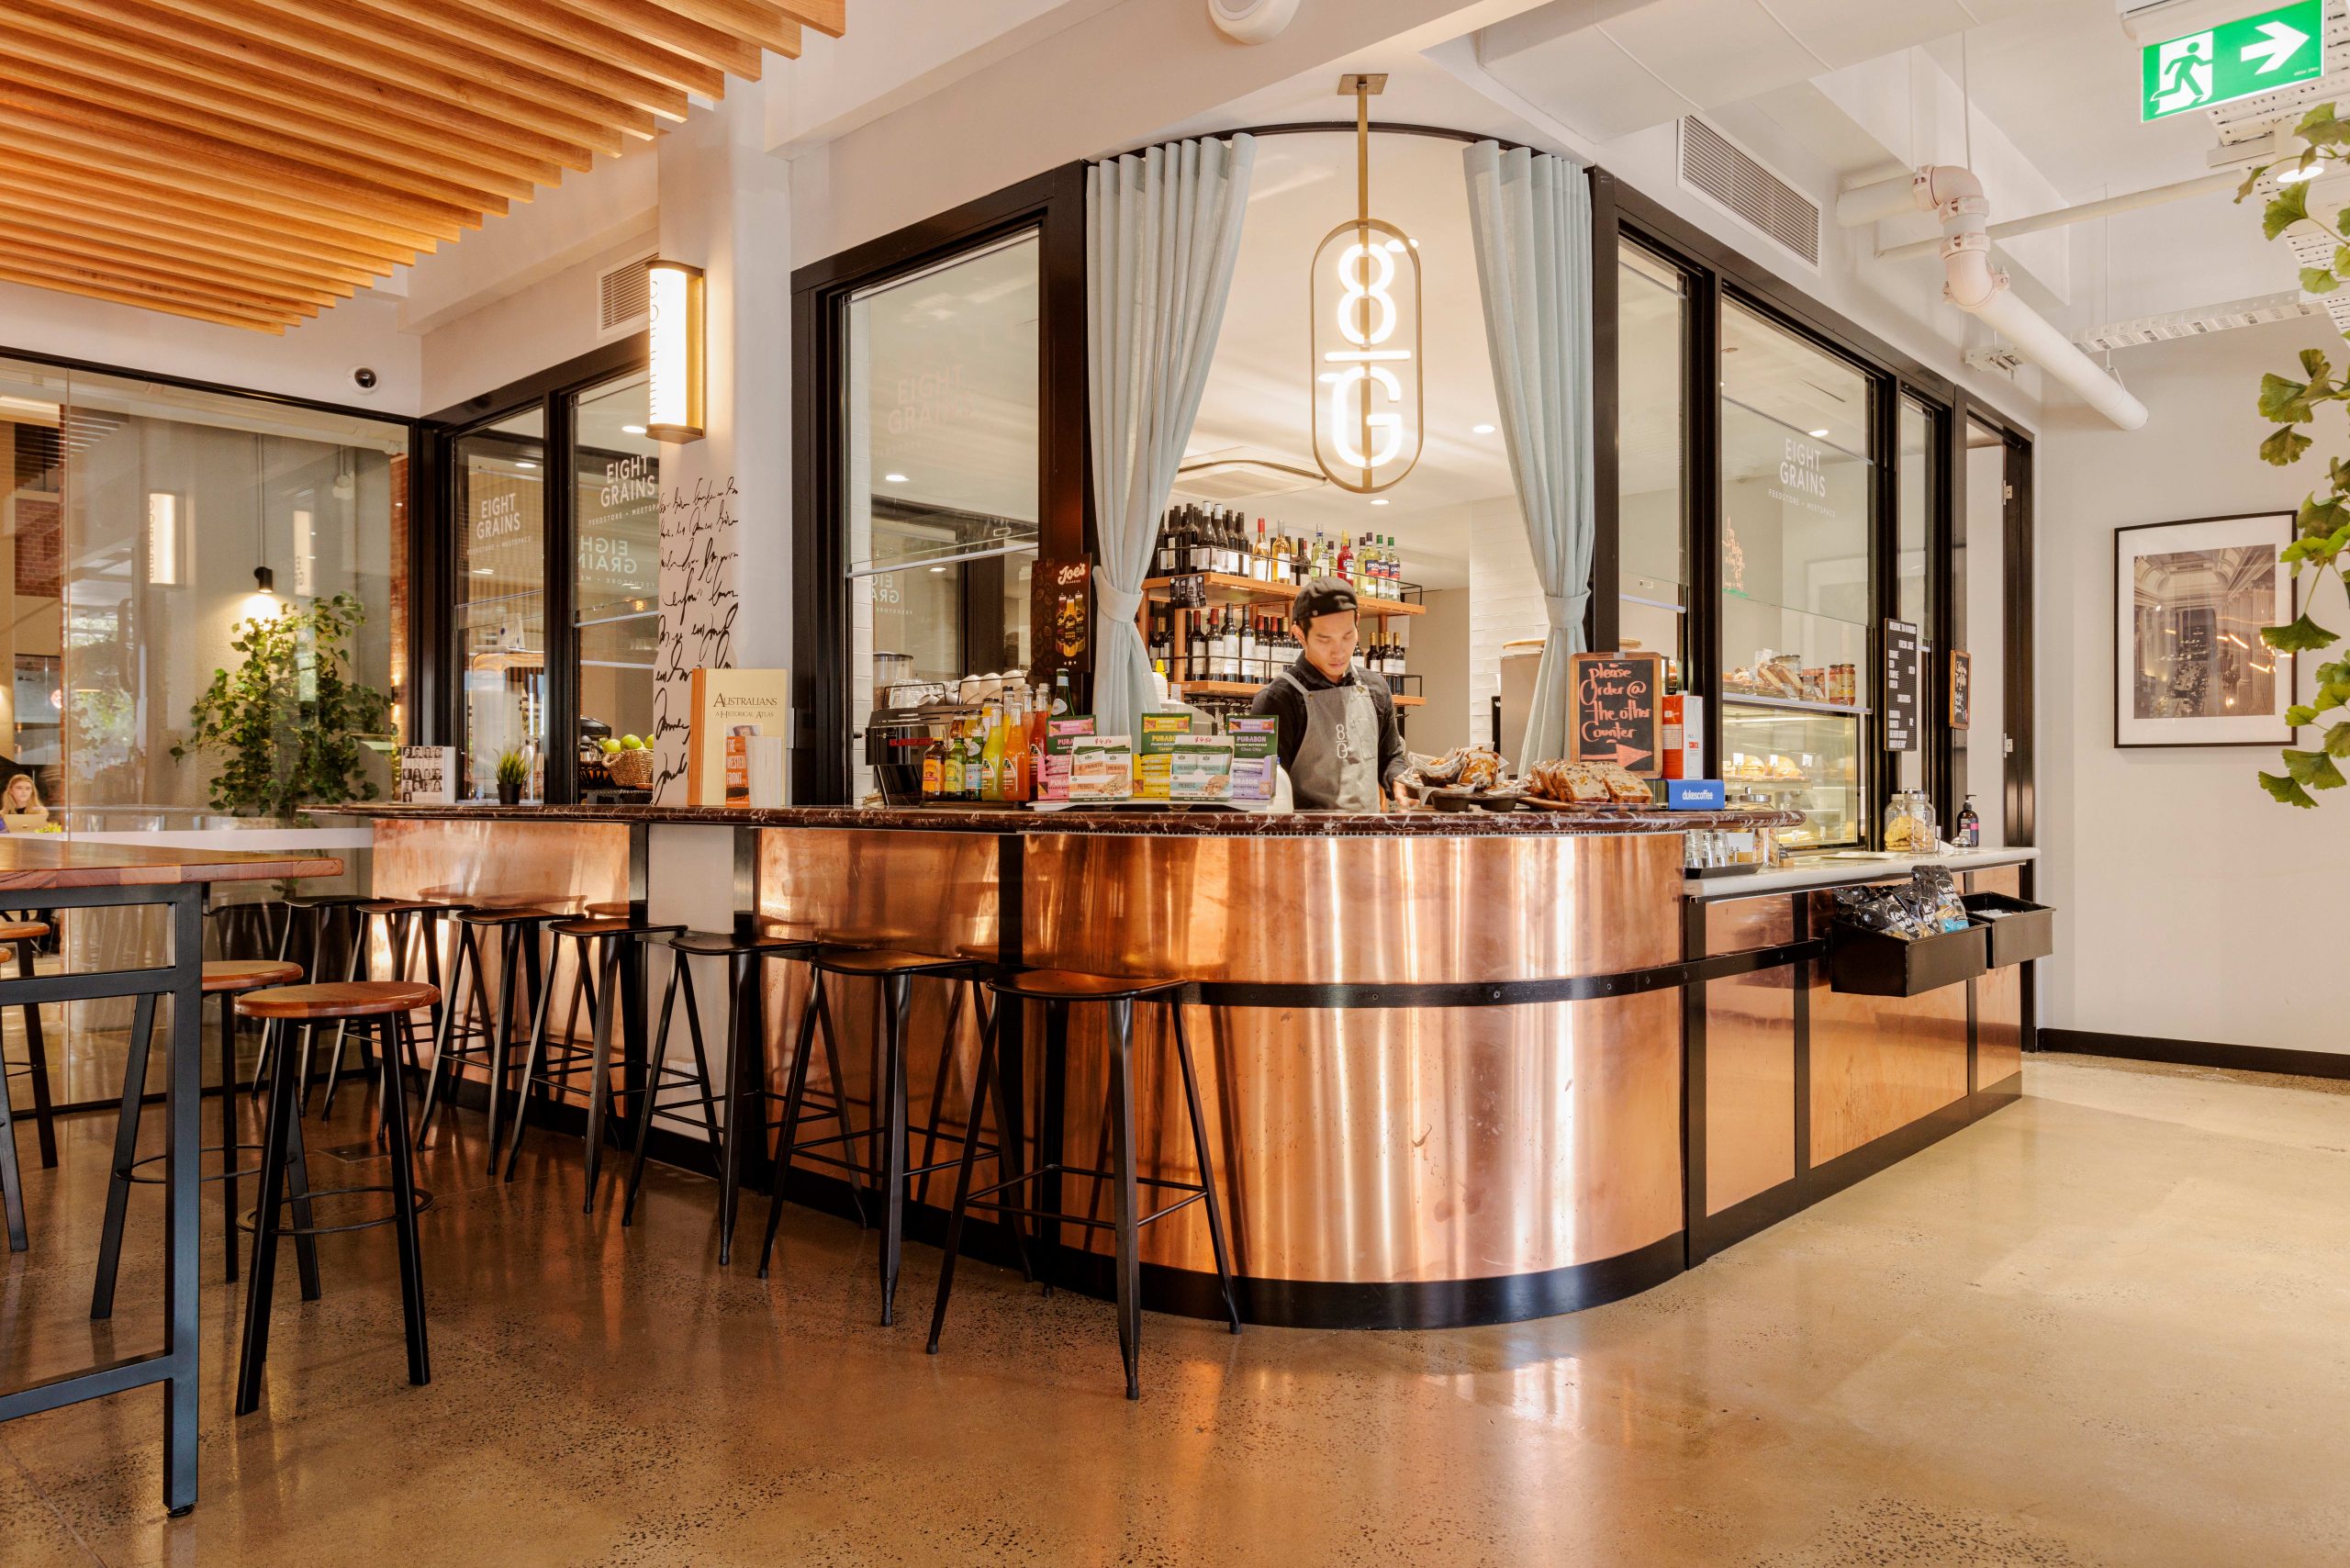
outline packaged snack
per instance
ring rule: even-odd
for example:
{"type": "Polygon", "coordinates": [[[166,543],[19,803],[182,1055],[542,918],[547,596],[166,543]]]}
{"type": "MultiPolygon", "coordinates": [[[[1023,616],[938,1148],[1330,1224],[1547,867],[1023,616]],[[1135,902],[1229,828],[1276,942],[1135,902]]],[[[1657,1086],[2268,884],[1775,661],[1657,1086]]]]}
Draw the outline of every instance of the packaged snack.
{"type": "Polygon", "coordinates": [[[1266,802],[1275,798],[1278,764],[1278,721],[1270,717],[1236,717],[1226,722],[1232,755],[1228,797],[1236,801],[1266,802]]]}

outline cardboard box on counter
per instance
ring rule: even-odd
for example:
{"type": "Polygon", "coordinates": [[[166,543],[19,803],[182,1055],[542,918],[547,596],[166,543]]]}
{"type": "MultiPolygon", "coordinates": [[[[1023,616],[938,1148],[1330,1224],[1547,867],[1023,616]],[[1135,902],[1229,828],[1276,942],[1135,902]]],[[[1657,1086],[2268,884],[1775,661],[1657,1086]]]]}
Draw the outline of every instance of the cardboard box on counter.
{"type": "Polygon", "coordinates": [[[1085,735],[1071,738],[1068,798],[1071,801],[1124,802],[1134,796],[1133,753],[1129,737],[1085,735]]]}
{"type": "Polygon", "coordinates": [[[1178,744],[1191,735],[1191,715],[1187,712],[1156,712],[1139,715],[1139,737],[1135,760],[1134,798],[1140,800],[1166,800],[1170,798],[1169,776],[1171,757],[1178,744]]]}
{"type": "Polygon", "coordinates": [[[1278,721],[1273,717],[1233,717],[1226,725],[1233,754],[1228,795],[1235,801],[1265,802],[1275,799],[1278,766],[1278,721]]]}
{"type": "Polygon", "coordinates": [[[1234,758],[1233,738],[1225,735],[1187,735],[1176,738],[1166,760],[1169,765],[1169,799],[1175,801],[1223,800],[1228,798],[1234,758]]]}

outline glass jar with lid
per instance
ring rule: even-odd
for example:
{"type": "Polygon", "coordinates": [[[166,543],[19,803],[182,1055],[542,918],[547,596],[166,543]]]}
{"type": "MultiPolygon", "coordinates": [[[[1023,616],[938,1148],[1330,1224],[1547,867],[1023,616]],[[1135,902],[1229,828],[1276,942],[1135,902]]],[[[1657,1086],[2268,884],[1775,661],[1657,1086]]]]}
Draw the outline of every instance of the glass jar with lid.
{"type": "Polygon", "coordinates": [[[1937,853],[1938,834],[1933,806],[1923,790],[1901,790],[1894,792],[1884,810],[1882,847],[1887,851],[1930,856],[1937,853]]]}

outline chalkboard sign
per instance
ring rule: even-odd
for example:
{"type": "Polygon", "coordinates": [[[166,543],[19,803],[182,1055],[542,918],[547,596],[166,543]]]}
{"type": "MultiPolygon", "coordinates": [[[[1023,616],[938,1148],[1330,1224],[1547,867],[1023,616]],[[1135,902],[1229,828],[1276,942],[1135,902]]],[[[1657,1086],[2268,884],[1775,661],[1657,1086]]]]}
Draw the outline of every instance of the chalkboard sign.
{"type": "Polygon", "coordinates": [[[1955,650],[1951,653],[1949,721],[1953,729],[1964,730],[1970,728],[1971,710],[1971,662],[1969,654],[1962,650],[1955,650]]]}
{"type": "Polygon", "coordinates": [[[1920,717],[1920,646],[1919,627],[1914,623],[1890,619],[1884,622],[1885,670],[1885,745],[1887,751],[1905,752],[1917,749],[1920,717]]]}
{"type": "Polygon", "coordinates": [[[1204,607],[1207,601],[1205,578],[1202,574],[1175,576],[1169,582],[1169,603],[1174,607],[1193,609],[1204,607]]]}
{"type": "Polygon", "coordinates": [[[1619,765],[1637,776],[1653,778],[1660,772],[1660,729],[1665,661],[1660,654],[1592,653],[1572,655],[1570,661],[1572,724],[1568,753],[1571,761],[1619,765]]]}

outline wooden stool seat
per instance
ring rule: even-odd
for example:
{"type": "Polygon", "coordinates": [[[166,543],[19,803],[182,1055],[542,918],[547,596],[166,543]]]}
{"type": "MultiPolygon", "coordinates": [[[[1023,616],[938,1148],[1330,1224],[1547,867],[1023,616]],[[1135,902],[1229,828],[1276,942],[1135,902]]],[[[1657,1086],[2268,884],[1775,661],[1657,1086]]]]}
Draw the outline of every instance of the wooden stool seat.
{"type": "Polygon", "coordinates": [[[373,916],[438,913],[453,914],[464,913],[470,905],[425,899],[379,898],[367,901],[357,906],[361,913],[373,916]]]}
{"type": "Polygon", "coordinates": [[[923,975],[968,968],[974,960],[884,948],[870,948],[836,946],[827,943],[811,960],[817,968],[834,974],[862,976],[923,975]]]}
{"type": "Polygon", "coordinates": [[[591,917],[627,917],[632,908],[629,900],[590,902],[586,906],[586,913],[591,917]]]}
{"type": "Polygon", "coordinates": [[[1024,971],[990,981],[990,989],[999,994],[1039,1001],[1086,1002],[1132,1001],[1158,995],[1187,983],[1177,980],[1115,977],[1066,970],[1038,969],[1024,971]]]}
{"type": "Polygon", "coordinates": [[[298,982],[304,978],[303,967],[291,961],[266,959],[206,961],[202,967],[202,991],[207,995],[245,991],[298,982]]]}
{"type": "Polygon", "coordinates": [[[455,918],[464,924],[479,926],[495,926],[562,918],[556,912],[538,907],[526,906],[506,907],[484,907],[476,906],[456,913],[455,918]]]}
{"type": "Polygon", "coordinates": [[[48,935],[51,928],[47,923],[37,921],[0,921],[0,942],[8,942],[37,939],[48,935]]]}
{"type": "Polygon", "coordinates": [[[297,909],[330,909],[351,907],[369,901],[368,895],[354,893],[335,893],[331,894],[308,894],[293,895],[282,901],[290,907],[297,909]]]}
{"type": "Polygon", "coordinates": [[[406,1013],[439,1002],[441,991],[429,982],[403,980],[331,982],[282,987],[241,995],[236,1005],[241,1014],[263,1019],[308,1020],[384,1016],[406,1013]]]}
{"type": "Polygon", "coordinates": [[[594,937],[636,934],[650,935],[687,933],[688,927],[682,924],[637,924],[623,913],[618,916],[593,916],[563,920],[549,928],[552,934],[558,936],[594,937]]]}
{"type": "Polygon", "coordinates": [[[717,957],[752,953],[771,954],[788,952],[794,949],[812,949],[816,944],[806,938],[761,935],[737,935],[731,933],[685,931],[667,938],[666,944],[679,953],[700,957],[717,957]]]}

